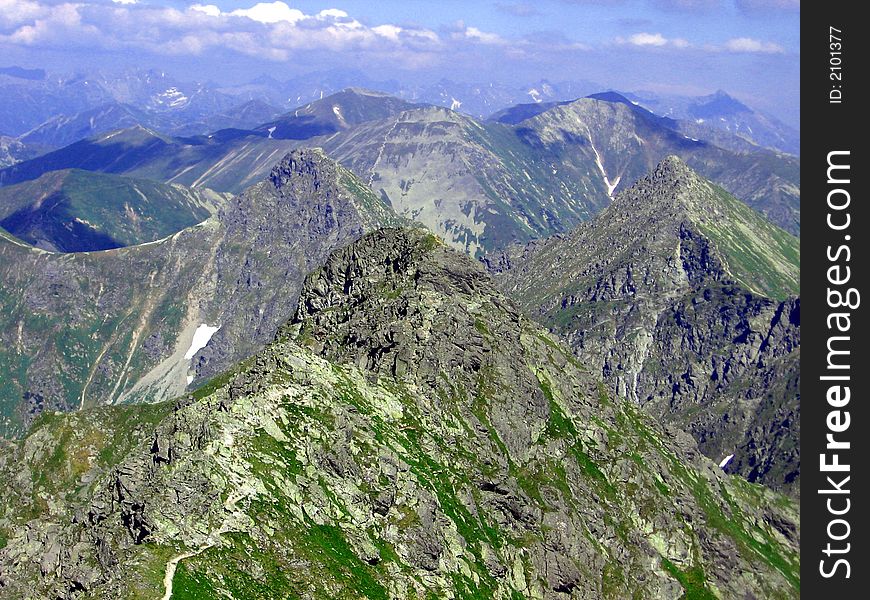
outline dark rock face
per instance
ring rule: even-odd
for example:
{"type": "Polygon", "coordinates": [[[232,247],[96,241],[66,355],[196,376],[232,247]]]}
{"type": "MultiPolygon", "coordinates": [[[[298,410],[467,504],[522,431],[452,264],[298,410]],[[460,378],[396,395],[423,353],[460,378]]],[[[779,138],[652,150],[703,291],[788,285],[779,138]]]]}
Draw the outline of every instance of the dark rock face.
{"type": "Polygon", "coordinates": [[[194,395],[173,403],[104,408],[43,418],[24,441],[0,446],[0,476],[6,483],[0,502],[0,592],[38,598],[131,597],[160,594],[166,578],[175,592],[280,598],[303,590],[308,597],[371,597],[675,598],[688,595],[752,598],[798,598],[798,519],[795,504],[767,489],[727,475],[698,453],[691,438],[639,412],[632,403],[610,397],[593,372],[495,290],[481,267],[420,230],[386,229],[369,234],[332,256],[306,280],[295,317],[265,350],[194,395]]]}
{"type": "Polygon", "coordinates": [[[782,244],[790,239],[757,216],[744,213],[674,158],[619,197],[594,221],[569,234],[489,257],[485,261],[498,286],[547,327],[563,336],[581,359],[592,363],[615,393],[640,404],[657,417],[692,432],[704,454],[718,462],[733,453],[727,470],[797,496],[799,473],[799,299],[787,295],[796,292],[796,266],[782,244]],[[738,245],[732,232],[751,232],[738,245]],[[785,295],[777,301],[764,296],[785,295]]]}
{"type": "Polygon", "coordinates": [[[228,202],[217,216],[158,242],[103,252],[68,255],[51,254],[24,247],[8,237],[0,238],[0,280],[5,291],[0,297],[0,370],[0,414],[14,424],[4,435],[17,433],[43,409],[65,410],[120,401],[165,399],[184,393],[190,378],[200,379],[222,371],[266,345],[280,325],[292,316],[305,274],[325,260],[330,251],[354,241],[366,230],[400,221],[351,174],[325,157],[319,150],[299,150],[289,155],[274,168],[269,178],[228,202]],[[207,346],[190,359],[185,357],[198,325],[220,327],[207,346]]]}

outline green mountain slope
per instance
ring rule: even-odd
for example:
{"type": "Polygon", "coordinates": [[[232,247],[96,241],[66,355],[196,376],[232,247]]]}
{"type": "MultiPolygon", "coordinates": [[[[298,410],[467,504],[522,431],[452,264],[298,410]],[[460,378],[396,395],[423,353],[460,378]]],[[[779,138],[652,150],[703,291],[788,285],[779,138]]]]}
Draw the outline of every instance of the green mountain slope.
{"type": "Polygon", "coordinates": [[[703,452],[718,462],[732,453],[736,457],[728,469],[796,494],[800,460],[798,447],[800,314],[799,291],[799,241],[692,171],[679,158],[670,157],[632,187],[618,195],[606,210],[576,231],[486,258],[499,286],[537,320],[564,337],[579,356],[604,378],[612,392],[641,404],[658,417],[693,432],[703,452]]]}
{"type": "Polygon", "coordinates": [[[0,189],[0,226],[19,238],[42,249],[64,252],[93,251],[139,244],[165,237],[204,220],[216,211],[228,196],[219,194],[206,188],[192,189],[177,185],[167,185],[147,180],[130,178],[73,169],[46,173],[37,179],[0,189]]]}
{"type": "Polygon", "coordinates": [[[666,431],[628,403],[610,399],[584,365],[537,326],[515,312],[475,263],[420,231],[388,230],[373,233],[335,254],[307,280],[295,319],[264,352],[187,398],[173,403],[93,410],[41,419],[24,441],[0,449],[0,471],[6,486],[0,502],[0,581],[11,594],[81,597],[154,598],[168,588],[174,598],[231,597],[242,598],[560,598],[569,595],[602,598],[798,598],[797,505],[760,487],[726,476],[696,452],[686,435],[666,431]]]}
{"type": "Polygon", "coordinates": [[[517,130],[523,132],[529,142],[562,151],[567,161],[590,161],[599,164],[600,176],[615,193],[627,188],[650,171],[668,155],[677,155],[701,175],[715,182],[778,225],[797,236],[800,230],[800,208],[799,197],[800,171],[798,158],[772,151],[740,152],[725,149],[702,139],[695,139],[673,129],[668,120],[640,109],[624,99],[608,96],[604,99],[586,98],[560,105],[516,125],[517,130]]]}
{"type": "Polygon", "coordinates": [[[299,151],[281,160],[267,179],[226,203],[217,216],[155,242],[100,252],[59,254],[38,250],[8,236],[0,240],[0,409],[8,433],[14,433],[44,410],[67,410],[98,404],[173,397],[183,392],[192,381],[213,375],[260,349],[293,313],[304,276],[323,261],[332,249],[345,245],[372,228],[400,222],[359,180],[317,151],[299,151]]]}
{"type": "Polygon", "coordinates": [[[349,88],[298,108],[275,120],[258,126],[256,130],[268,133],[269,138],[302,140],[335,133],[365,122],[385,119],[412,108],[416,105],[384,93],[358,88],[349,88]]]}

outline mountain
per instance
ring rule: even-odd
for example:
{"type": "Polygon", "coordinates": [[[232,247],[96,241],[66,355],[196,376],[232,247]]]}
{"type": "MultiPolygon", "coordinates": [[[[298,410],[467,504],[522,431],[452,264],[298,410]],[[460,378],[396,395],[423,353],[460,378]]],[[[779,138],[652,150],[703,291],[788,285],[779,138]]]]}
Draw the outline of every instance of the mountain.
{"type": "Polygon", "coordinates": [[[184,136],[202,135],[222,129],[251,129],[262,123],[279,115],[282,111],[261,101],[251,100],[219,113],[200,116],[195,120],[188,120],[188,115],[184,114],[147,112],[125,104],[113,102],[69,116],[56,116],[17,138],[28,145],[39,145],[46,148],[59,148],[87,138],[96,137],[120,129],[143,127],[165,134],[184,136]]]}
{"type": "MultiPolygon", "coordinates": [[[[458,112],[431,106],[415,107],[378,120],[379,111],[396,109],[383,96],[365,97],[364,104],[373,118],[328,134],[304,140],[274,139],[278,125],[272,124],[253,132],[232,130],[191,138],[171,138],[140,129],[83,141],[44,156],[0,170],[0,184],[6,185],[36,177],[47,169],[84,168],[234,192],[261,179],[282,155],[296,146],[320,146],[369,185],[401,215],[421,222],[456,247],[478,255],[531,239],[568,231],[609,204],[610,196],[644,175],[668,154],[675,154],[792,233],[799,233],[799,159],[758,148],[753,152],[736,152],[688,137],[672,128],[672,121],[613,97],[586,98],[556,106],[516,124],[478,121],[458,112]]],[[[342,98],[326,98],[316,106],[318,113],[337,119],[333,106],[360,95],[351,91],[342,98]]]]}
{"type": "Polygon", "coordinates": [[[451,109],[479,119],[484,119],[506,108],[523,103],[552,103],[572,100],[600,89],[600,85],[588,81],[562,82],[553,82],[546,80],[541,80],[524,85],[510,85],[494,82],[458,82],[447,79],[442,79],[431,84],[404,86],[394,93],[406,99],[451,109]]]}
{"type": "Polygon", "coordinates": [[[253,99],[242,103],[222,112],[206,116],[199,121],[178,123],[169,125],[154,124],[159,130],[178,135],[202,135],[226,129],[249,130],[280,115],[284,110],[260,100],[253,99]]]}
{"type": "MultiPolygon", "coordinates": [[[[0,95],[5,101],[0,110],[0,132],[16,137],[45,126],[45,134],[50,134],[52,127],[70,121],[80,124],[87,122],[87,113],[99,120],[99,115],[110,107],[115,111],[127,110],[146,114],[150,120],[160,120],[178,125],[201,120],[209,116],[220,114],[244,101],[220,92],[210,84],[177,80],[163,71],[140,69],[130,69],[117,73],[98,70],[86,73],[64,74],[54,73],[23,77],[20,71],[0,71],[0,95]]],[[[155,125],[149,121],[135,121],[142,125],[155,125]]],[[[106,130],[93,130],[100,134],[106,130]]]]}
{"type": "Polygon", "coordinates": [[[41,412],[139,400],[153,401],[178,396],[193,382],[209,377],[256,352],[273,337],[279,325],[292,316],[304,276],[325,260],[331,250],[345,245],[372,228],[401,222],[357,178],[313,149],[292,153],[274,167],[268,178],[227,202],[215,217],[151,243],[98,252],[59,254],[33,248],[4,232],[0,239],[0,414],[9,433],[17,432],[41,412]]]}
{"type": "Polygon", "coordinates": [[[43,149],[26,145],[17,139],[8,136],[0,135],[0,168],[6,167],[35,157],[42,153],[43,149]]]}
{"type": "Polygon", "coordinates": [[[635,106],[618,95],[596,98],[585,98],[566,104],[560,105],[515,125],[518,132],[526,137],[527,143],[559,152],[567,160],[589,162],[592,155],[611,194],[627,187],[654,168],[664,157],[673,154],[681,158],[702,175],[717,183],[791,233],[800,234],[800,159],[771,151],[735,152],[675,131],[670,120],[635,106]]]}
{"type": "Polygon", "coordinates": [[[71,115],[59,115],[55,116],[31,130],[21,135],[18,139],[27,144],[39,144],[53,148],[57,148],[69,145],[83,139],[106,133],[113,130],[127,128],[147,124],[149,120],[145,112],[128,105],[116,102],[112,102],[71,115]]]}
{"type": "Polygon", "coordinates": [[[494,113],[488,117],[488,120],[511,125],[515,125],[525,120],[533,117],[562,104],[567,104],[571,101],[565,101],[561,102],[542,102],[522,103],[508,107],[494,113]]]}
{"type": "Polygon", "coordinates": [[[46,79],[46,72],[42,69],[29,69],[14,65],[7,67],[0,67],[0,75],[5,75],[16,78],[30,80],[40,81],[46,79]]]}
{"type": "Polygon", "coordinates": [[[720,90],[711,95],[696,97],[664,96],[643,92],[629,95],[633,100],[659,114],[677,119],[691,121],[709,128],[719,129],[750,140],[759,145],[772,148],[795,155],[800,155],[800,132],[774,117],[753,109],[723,91],[720,90]]]}
{"type": "Polygon", "coordinates": [[[415,105],[384,93],[357,88],[350,88],[302,106],[276,120],[259,126],[256,130],[268,133],[268,137],[275,139],[287,139],[304,140],[323,135],[328,135],[368,121],[379,120],[392,117],[401,112],[415,107],[415,105]]]}
{"type": "Polygon", "coordinates": [[[545,148],[531,148],[510,128],[499,124],[487,126],[467,116],[444,108],[428,107],[403,112],[395,118],[365,124],[322,142],[326,151],[361,177],[394,208],[397,213],[422,223],[453,246],[474,254],[570,228],[608,203],[598,173],[590,171],[590,164],[564,166],[545,148]],[[557,178],[555,171],[564,171],[557,178]]]}
{"type": "Polygon", "coordinates": [[[0,449],[1,587],[13,596],[133,598],[143,596],[268,598],[306,596],[314,598],[564,598],[799,598],[798,507],[786,498],[723,473],[694,449],[690,438],[674,430],[666,430],[631,405],[608,396],[585,367],[547,333],[516,312],[475,263],[420,230],[377,230],[335,253],[306,280],[295,317],[263,352],[186,398],[169,403],[95,409],[40,418],[26,438],[0,449]]]}
{"type": "Polygon", "coordinates": [[[378,90],[409,102],[445,107],[479,119],[484,118],[502,109],[521,103],[532,103],[571,100],[601,89],[601,85],[584,80],[555,82],[543,80],[521,84],[482,80],[478,81],[456,81],[445,78],[435,81],[413,81],[379,80],[362,71],[354,69],[334,69],[325,71],[315,71],[283,81],[271,76],[261,76],[247,83],[219,88],[221,92],[238,97],[259,98],[279,106],[297,106],[322,99],[348,88],[378,90]]]}
{"type": "Polygon", "coordinates": [[[798,239],[778,228],[715,185],[698,176],[677,157],[669,157],[654,172],[620,194],[595,219],[568,233],[486,258],[498,286],[533,317],[568,341],[580,360],[605,380],[610,391],[643,407],[661,421],[680,426],[695,436],[703,453],[718,462],[733,454],[727,470],[797,495],[799,471],[799,374],[800,320],[799,283],[800,255],[798,239]]]}
{"type": "Polygon", "coordinates": [[[42,249],[61,252],[75,252],[101,250],[150,242],[165,237],[202,221],[218,210],[227,198],[206,188],[193,189],[144,180],[79,170],[50,171],[36,179],[0,189],[0,227],[27,243],[42,249]]]}

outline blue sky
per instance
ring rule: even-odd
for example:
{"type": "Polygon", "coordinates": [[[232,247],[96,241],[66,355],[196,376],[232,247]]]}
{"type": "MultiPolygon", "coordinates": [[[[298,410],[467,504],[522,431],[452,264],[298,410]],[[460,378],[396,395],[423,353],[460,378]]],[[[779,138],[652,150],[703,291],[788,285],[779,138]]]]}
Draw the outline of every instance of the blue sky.
{"type": "Polygon", "coordinates": [[[541,0],[534,2],[503,0],[377,0],[292,0],[258,3],[254,0],[0,0],[0,53],[3,63],[45,68],[50,71],[138,66],[170,70],[175,76],[238,82],[266,73],[283,80],[309,71],[349,67],[363,70],[376,78],[422,83],[442,78],[523,85],[545,78],[555,81],[591,80],[606,88],[697,95],[722,89],[795,125],[799,114],[799,0],[541,0]]]}

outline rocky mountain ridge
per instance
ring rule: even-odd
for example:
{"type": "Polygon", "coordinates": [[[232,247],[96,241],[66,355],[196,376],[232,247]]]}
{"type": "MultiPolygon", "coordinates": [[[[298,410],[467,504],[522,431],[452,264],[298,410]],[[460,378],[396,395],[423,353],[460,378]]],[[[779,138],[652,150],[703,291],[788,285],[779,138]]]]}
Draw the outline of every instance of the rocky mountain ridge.
{"type": "Polygon", "coordinates": [[[272,598],[280,596],[394,598],[420,597],[541,598],[795,598],[799,596],[797,506],[779,495],[724,474],[694,450],[692,440],[675,430],[665,430],[630,404],[610,397],[587,367],[498,293],[480,267],[421,230],[380,230],[335,253],[307,279],[295,317],[266,350],[190,397],[163,404],[90,410],[42,418],[25,440],[0,449],[0,472],[9,483],[0,503],[0,591],[36,597],[133,598],[160,595],[272,598]]]}
{"type": "Polygon", "coordinates": [[[289,155],[275,167],[267,179],[227,202],[215,217],[155,242],[100,252],[57,254],[35,249],[6,234],[0,238],[0,305],[2,412],[7,433],[14,433],[43,410],[69,410],[103,403],[175,397],[192,382],[214,375],[262,347],[292,314],[305,274],[324,261],[330,250],[346,244],[373,228],[402,222],[352,174],[328,159],[319,150],[300,150],[289,155]],[[195,344],[206,333],[205,343],[195,344]]]}
{"type": "Polygon", "coordinates": [[[799,474],[799,371],[800,321],[798,241],[714,185],[702,179],[674,156],[617,198],[599,216],[566,235],[515,248],[486,260],[498,286],[537,320],[566,339],[581,360],[588,361],[613,393],[638,403],[659,418],[685,429],[696,437],[702,451],[718,462],[732,454],[727,470],[796,494],[799,474]]]}

